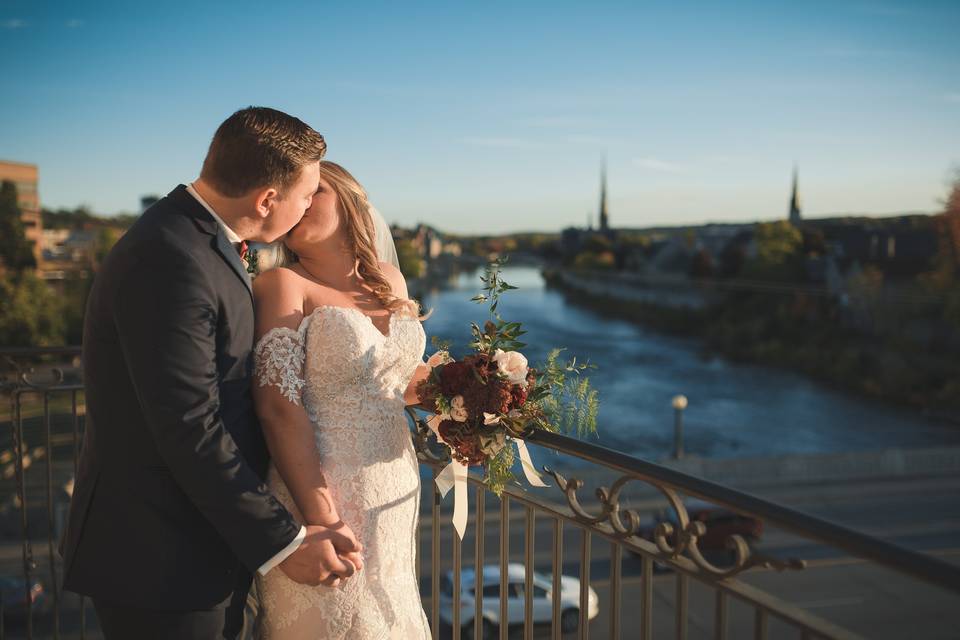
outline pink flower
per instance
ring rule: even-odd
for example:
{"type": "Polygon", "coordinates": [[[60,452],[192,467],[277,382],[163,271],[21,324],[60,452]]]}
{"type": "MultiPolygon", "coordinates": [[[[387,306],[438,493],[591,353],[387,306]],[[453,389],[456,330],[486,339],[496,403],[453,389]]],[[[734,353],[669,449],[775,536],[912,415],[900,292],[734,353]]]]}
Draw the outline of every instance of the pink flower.
{"type": "Polygon", "coordinates": [[[525,356],[519,352],[514,351],[506,352],[498,348],[493,357],[493,361],[497,364],[499,372],[512,384],[516,384],[526,388],[527,382],[528,362],[525,356]]]}

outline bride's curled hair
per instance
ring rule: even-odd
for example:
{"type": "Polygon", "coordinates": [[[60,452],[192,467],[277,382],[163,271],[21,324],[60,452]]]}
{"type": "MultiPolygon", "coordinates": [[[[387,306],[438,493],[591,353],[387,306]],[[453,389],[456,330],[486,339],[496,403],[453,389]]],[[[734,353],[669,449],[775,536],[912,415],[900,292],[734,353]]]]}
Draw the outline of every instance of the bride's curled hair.
{"type": "MultiPolygon", "coordinates": [[[[345,168],[334,162],[323,160],[320,164],[320,175],[331,187],[337,195],[341,221],[344,225],[349,248],[353,253],[357,261],[357,273],[383,306],[391,312],[405,312],[419,315],[419,305],[416,301],[399,298],[393,294],[392,287],[380,268],[375,242],[375,228],[370,211],[371,207],[364,189],[356,179],[345,168]]],[[[274,266],[284,266],[298,261],[296,254],[281,240],[276,244],[274,266]]]]}

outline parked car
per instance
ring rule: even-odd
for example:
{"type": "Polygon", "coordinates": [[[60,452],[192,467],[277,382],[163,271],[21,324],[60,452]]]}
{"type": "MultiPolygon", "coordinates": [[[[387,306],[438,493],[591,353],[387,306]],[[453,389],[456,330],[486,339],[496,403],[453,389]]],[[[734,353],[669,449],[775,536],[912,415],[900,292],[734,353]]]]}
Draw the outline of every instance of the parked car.
{"type": "MultiPolygon", "coordinates": [[[[484,638],[491,638],[500,624],[500,565],[485,565],[483,569],[482,607],[484,638]]],[[[507,625],[524,623],[525,605],[524,587],[525,583],[525,566],[519,563],[509,563],[507,569],[508,609],[507,625]]],[[[561,575],[560,584],[561,627],[564,632],[574,631],[578,626],[580,617],[580,582],[578,578],[561,575]]],[[[532,584],[533,592],[533,623],[550,622],[553,616],[552,597],[553,577],[534,571],[532,584]]],[[[465,568],[461,571],[460,622],[467,637],[472,637],[476,607],[475,602],[475,569],[465,568]]],[[[441,578],[440,617],[447,624],[452,624],[453,598],[453,571],[448,571],[441,578]]],[[[597,593],[592,587],[588,587],[588,605],[587,620],[592,619],[600,613],[597,593]]]]}
{"type": "MultiPolygon", "coordinates": [[[[4,617],[12,619],[25,618],[27,607],[27,597],[26,582],[23,577],[6,577],[0,577],[0,597],[2,597],[4,617]]],[[[29,590],[29,594],[32,610],[35,614],[43,611],[46,600],[46,595],[41,582],[33,581],[29,590]]]]}
{"type": "MultiPolygon", "coordinates": [[[[732,511],[728,509],[697,500],[685,501],[685,506],[691,522],[698,521],[703,522],[706,528],[705,534],[698,538],[698,547],[708,560],[731,561],[734,552],[726,547],[726,539],[735,534],[742,536],[748,544],[756,543],[762,535],[764,525],[761,519],[732,511]]],[[[665,509],[646,521],[642,521],[639,533],[645,539],[653,541],[656,526],[662,522],[670,523],[676,531],[679,525],[674,509],[665,509]]],[[[669,568],[664,564],[655,562],[655,568],[661,570],[669,568]]]]}

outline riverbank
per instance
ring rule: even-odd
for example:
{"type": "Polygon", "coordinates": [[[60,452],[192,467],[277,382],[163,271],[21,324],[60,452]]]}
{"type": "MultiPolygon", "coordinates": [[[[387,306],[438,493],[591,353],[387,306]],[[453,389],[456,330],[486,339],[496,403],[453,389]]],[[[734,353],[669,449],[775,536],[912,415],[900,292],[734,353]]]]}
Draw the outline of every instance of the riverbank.
{"type": "Polygon", "coordinates": [[[546,285],[559,290],[570,301],[612,317],[621,318],[670,335],[696,338],[707,355],[715,354],[735,362],[765,365],[796,371],[838,389],[875,399],[920,409],[925,415],[960,425],[960,377],[955,360],[938,354],[922,353],[907,341],[879,340],[842,327],[837,321],[837,310],[830,299],[797,293],[776,294],[739,291],[719,292],[715,289],[690,286],[652,287],[609,275],[547,268],[543,274],[546,285]]]}

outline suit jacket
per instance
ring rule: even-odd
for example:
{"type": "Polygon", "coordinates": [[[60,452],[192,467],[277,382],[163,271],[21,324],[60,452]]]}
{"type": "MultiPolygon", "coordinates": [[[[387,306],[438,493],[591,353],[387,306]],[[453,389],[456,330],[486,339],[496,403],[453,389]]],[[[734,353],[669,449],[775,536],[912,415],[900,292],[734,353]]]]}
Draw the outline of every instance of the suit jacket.
{"type": "Polygon", "coordinates": [[[114,247],[99,270],[88,299],[84,328],[83,357],[87,412],[83,447],[63,545],[65,589],[118,604],[161,610],[211,609],[226,604],[237,584],[293,541],[301,527],[263,484],[269,456],[252,406],[251,381],[254,322],[251,283],[238,254],[210,214],[181,185],[145,212],[114,247]]]}

